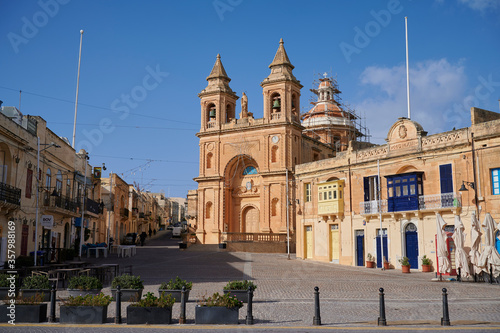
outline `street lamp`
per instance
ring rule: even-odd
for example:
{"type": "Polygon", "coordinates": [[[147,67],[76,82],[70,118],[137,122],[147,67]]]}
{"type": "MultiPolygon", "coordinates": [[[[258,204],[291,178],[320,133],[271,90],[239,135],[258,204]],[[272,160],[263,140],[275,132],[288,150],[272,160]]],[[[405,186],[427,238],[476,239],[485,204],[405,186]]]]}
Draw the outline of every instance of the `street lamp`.
{"type": "Polygon", "coordinates": [[[468,191],[467,186],[474,190],[474,203],[476,207],[476,212],[477,216],[479,216],[479,212],[478,201],[477,193],[475,185],[475,182],[462,181],[462,184],[459,190],[461,192],[468,191]]]}
{"type": "Polygon", "coordinates": [[[60,148],[62,147],[52,142],[49,144],[42,144],[40,143],[40,139],[41,138],[37,137],[37,168],[36,172],[37,172],[36,178],[37,180],[36,203],[36,213],[35,218],[36,222],[35,227],[35,238],[34,261],[34,266],[37,266],[37,256],[38,248],[37,250],[38,240],[38,231],[39,209],[39,200],[40,166],[40,152],[41,152],[50,148],[51,147],[60,148]],[[48,147],[46,147],[41,150],[40,149],[41,144],[42,145],[46,145],[48,147]]]}
{"type": "Polygon", "coordinates": [[[86,171],[87,173],[87,160],[89,159],[88,154],[86,151],[83,157],[84,157],[84,165],[85,163],[84,171],[85,169],[84,176],[84,181],[82,195],[82,213],[80,227],[80,235],[79,254],[80,259],[82,256],[82,250],[84,239],[84,223],[85,203],[85,196],[86,190],[87,176],[86,171]]]}

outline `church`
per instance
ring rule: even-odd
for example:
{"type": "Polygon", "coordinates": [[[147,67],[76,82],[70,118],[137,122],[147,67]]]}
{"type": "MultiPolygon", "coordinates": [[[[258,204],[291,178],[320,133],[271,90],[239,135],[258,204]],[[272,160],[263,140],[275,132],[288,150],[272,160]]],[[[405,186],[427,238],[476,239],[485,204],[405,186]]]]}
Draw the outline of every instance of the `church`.
{"type": "Polygon", "coordinates": [[[300,100],[302,86],[293,73],[294,68],[286,52],[283,40],[280,40],[279,47],[270,66],[270,74],[261,83],[263,94],[263,118],[256,119],[248,108],[248,100],[244,92],[241,98],[241,113],[236,113],[238,96],[230,87],[230,79],[225,70],[219,54],[207,79],[208,86],[198,94],[201,106],[201,128],[198,134],[200,153],[199,176],[194,179],[198,182],[197,192],[190,191],[189,200],[196,204],[196,234],[198,242],[204,244],[226,243],[235,249],[268,252],[284,252],[287,233],[294,244],[297,212],[300,208],[295,170],[296,165],[334,157],[337,151],[346,150],[349,141],[361,135],[352,122],[354,114],[344,111],[334,98],[339,92],[330,78],[322,78],[317,90],[312,90],[319,96],[311,111],[301,115],[300,100]]]}

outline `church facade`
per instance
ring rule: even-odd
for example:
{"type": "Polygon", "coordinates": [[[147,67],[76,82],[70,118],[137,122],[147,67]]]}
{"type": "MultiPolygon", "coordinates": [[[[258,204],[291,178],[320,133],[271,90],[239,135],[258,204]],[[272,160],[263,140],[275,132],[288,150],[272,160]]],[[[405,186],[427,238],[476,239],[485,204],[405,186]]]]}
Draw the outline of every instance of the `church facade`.
{"type": "Polygon", "coordinates": [[[305,127],[301,125],[300,108],[301,84],[293,74],[294,66],[290,63],[282,39],[270,67],[271,72],[261,83],[263,94],[263,118],[256,119],[248,108],[248,100],[244,92],[241,98],[241,111],[238,118],[236,113],[238,96],[229,86],[230,79],[223,66],[219,54],[208,78],[208,85],[199,95],[201,106],[201,128],[199,134],[200,162],[199,176],[195,179],[198,183],[197,195],[191,194],[192,202],[196,204],[197,212],[195,221],[197,241],[204,244],[213,244],[236,241],[273,242],[283,243],[288,231],[294,237],[296,222],[296,212],[299,206],[296,195],[297,187],[294,174],[296,165],[326,158],[333,157],[335,150],[330,144],[304,134],[305,127]]]}

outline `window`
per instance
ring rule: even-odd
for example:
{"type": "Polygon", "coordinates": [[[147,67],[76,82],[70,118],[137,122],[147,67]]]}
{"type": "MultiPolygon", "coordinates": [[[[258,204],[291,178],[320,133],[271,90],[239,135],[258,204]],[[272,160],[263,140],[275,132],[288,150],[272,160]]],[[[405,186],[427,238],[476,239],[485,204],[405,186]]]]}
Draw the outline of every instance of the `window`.
{"type": "Polygon", "coordinates": [[[243,172],[243,175],[251,175],[258,174],[258,173],[255,167],[251,166],[249,166],[245,168],[243,172]]]}
{"type": "Polygon", "coordinates": [[[71,181],[68,177],[67,181],[66,190],[66,197],[69,199],[71,199],[71,181]]]}
{"type": "Polygon", "coordinates": [[[61,195],[62,191],[62,181],[63,179],[61,171],[59,170],[56,176],[56,190],[59,195],[61,195]]]}
{"type": "Polygon", "coordinates": [[[399,211],[419,210],[418,196],[423,195],[422,186],[423,177],[421,172],[417,172],[415,173],[410,173],[386,176],[387,180],[388,212],[399,211]]]}
{"type": "Polygon", "coordinates": [[[27,169],[26,186],[25,193],[25,197],[27,198],[31,198],[32,190],[32,184],[33,172],[31,169],[27,169]]]}
{"type": "Polygon", "coordinates": [[[305,193],[305,199],[304,197],[305,202],[311,202],[312,197],[311,188],[311,183],[307,183],[306,182],[304,191],[305,193]]]}
{"type": "Polygon", "coordinates": [[[376,200],[378,199],[377,192],[378,194],[378,188],[377,190],[378,184],[378,177],[376,176],[372,176],[368,177],[364,177],[364,202],[376,200]]]}
{"type": "Polygon", "coordinates": [[[500,195],[500,168],[496,168],[491,170],[492,184],[492,194],[495,195],[500,195]]]}
{"type": "Polygon", "coordinates": [[[51,172],[50,168],[48,168],[46,174],[46,179],[45,186],[48,188],[50,188],[51,184],[51,172]]]}

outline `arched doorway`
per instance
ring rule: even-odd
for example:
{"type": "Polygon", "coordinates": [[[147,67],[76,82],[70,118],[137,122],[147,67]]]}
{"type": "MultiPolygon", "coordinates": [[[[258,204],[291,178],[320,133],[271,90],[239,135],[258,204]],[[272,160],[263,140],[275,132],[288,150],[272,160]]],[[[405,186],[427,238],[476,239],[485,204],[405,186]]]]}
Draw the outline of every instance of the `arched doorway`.
{"type": "Polygon", "coordinates": [[[418,268],[418,253],[419,255],[418,246],[418,236],[417,229],[416,225],[412,223],[408,223],[405,228],[405,253],[409,260],[410,266],[411,268],[416,269],[418,268]]]}
{"type": "Polygon", "coordinates": [[[63,247],[65,248],[69,248],[70,244],[70,227],[68,222],[66,222],[64,228],[64,238],[63,247]]]}
{"type": "Polygon", "coordinates": [[[243,209],[242,216],[242,227],[241,229],[248,233],[257,233],[260,231],[259,224],[259,213],[258,209],[252,206],[248,206],[243,209]]]}

